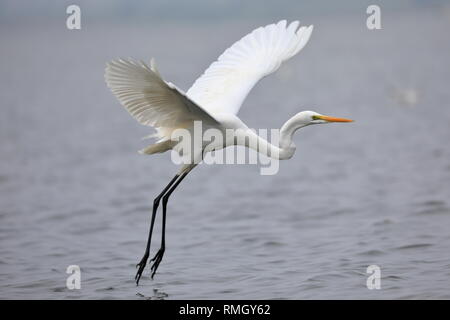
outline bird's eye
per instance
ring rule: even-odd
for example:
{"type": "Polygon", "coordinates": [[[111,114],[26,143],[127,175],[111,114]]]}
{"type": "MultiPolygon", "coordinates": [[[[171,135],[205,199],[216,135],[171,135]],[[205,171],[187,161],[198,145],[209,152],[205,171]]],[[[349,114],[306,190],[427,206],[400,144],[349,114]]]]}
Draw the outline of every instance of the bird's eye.
{"type": "Polygon", "coordinates": [[[320,120],[320,119],[317,115],[313,115],[312,118],[312,120],[320,120]]]}

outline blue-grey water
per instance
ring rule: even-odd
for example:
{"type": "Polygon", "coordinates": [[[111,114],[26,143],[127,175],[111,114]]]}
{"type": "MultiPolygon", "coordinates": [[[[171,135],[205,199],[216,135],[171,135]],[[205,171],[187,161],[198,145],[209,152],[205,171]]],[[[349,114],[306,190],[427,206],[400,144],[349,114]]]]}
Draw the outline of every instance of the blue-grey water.
{"type": "MultiPolygon", "coordinates": [[[[67,31],[64,20],[52,23],[31,20],[23,24],[8,23],[1,28],[0,90],[1,94],[0,145],[0,298],[5,299],[362,299],[450,299],[450,70],[449,15],[445,11],[401,12],[383,15],[383,29],[371,31],[365,27],[366,15],[316,18],[299,16],[303,23],[316,25],[306,49],[256,86],[241,109],[240,117],[252,128],[278,128],[297,111],[306,110],[356,119],[355,123],[311,126],[296,133],[297,152],[291,160],[282,162],[278,175],[261,176],[257,165],[202,165],[192,171],[169,201],[166,254],[153,281],[147,268],[138,288],[134,283],[135,267],[144,251],[153,199],[177,171],[169,155],[143,156],[136,152],[146,145],[139,139],[152,131],[138,124],[118,103],[103,81],[104,64],[112,58],[129,56],[147,60],[154,56],[164,77],[186,90],[197,76],[230,44],[257,26],[274,21],[265,19],[242,21],[195,23],[85,23],[80,31],[67,31]],[[66,289],[66,267],[75,264],[81,267],[81,290],[66,289]],[[381,290],[368,290],[366,267],[373,264],[381,267],[381,290]]],[[[158,216],[153,252],[157,250],[161,223],[158,216]]]]}

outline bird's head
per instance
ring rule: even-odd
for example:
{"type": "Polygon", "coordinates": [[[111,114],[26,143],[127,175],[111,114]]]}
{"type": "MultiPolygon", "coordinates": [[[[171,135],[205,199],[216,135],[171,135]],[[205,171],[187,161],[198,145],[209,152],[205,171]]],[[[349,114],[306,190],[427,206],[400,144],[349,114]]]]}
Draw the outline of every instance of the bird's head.
{"type": "Polygon", "coordinates": [[[283,148],[290,148],[295,147],[292,141],[292,137],[295,132],[300,128],[314,124],[320,124],[336,122],[350,122],[354,121],[349,119],[343,118],[339,118],[328,116],[323,115],[313,111],[303,111],[298,113],[288,120],[282,127],[280,133],[280,146],[283,148]]]}
{"type": "Polygon", "coordinates": [[[313,124],[320,124],[336,122],[353,122],[353,120],[348,119],[344,118],[340,118],[323,115],[313,111],[303,111],[298,113],[294,116],[294,117],[297,123],[303,125],[301,126],[305,126],[313,124]]]}

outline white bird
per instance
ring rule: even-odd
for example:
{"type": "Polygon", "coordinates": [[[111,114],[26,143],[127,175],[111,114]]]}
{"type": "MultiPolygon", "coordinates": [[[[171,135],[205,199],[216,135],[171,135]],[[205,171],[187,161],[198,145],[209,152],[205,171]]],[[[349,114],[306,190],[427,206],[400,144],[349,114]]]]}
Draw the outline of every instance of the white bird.
{"type": "Polygon", "coordinates": [[[258,28],[235,43],[222,54],[195,82],[189,90],[185,93],[171,83],[163,80],[152,58],[149,68],[144,62],[130,59],[121,59],[108,62],[105,73],[105,79],[108,86],[121,103],[139,123],[156,128],[155,137],[160,138],[157,142],[142,150],[142,154],[153,154],[171,150],[180,151],[177,147],[178,142],[171,139],[173,131],[180,128],[192,130],[195,121],[201,121],[204,128],[214,128],[224,132],[228,129],[235,129],[236,137],[214,145],[208,144],[188,155],[191,161],[183,166],[171,181],[154,200],[148,240],[144,256],[137,265],[138,269],[135,279],[138,284],[149,257],[153,226],[161,198],[163,207],[161,247],[152,259],[153,263],[151,269],[153,278],[165,252],[165,232],[166,210],[169,197],[175,189],[186,176],[201,160],[206,152],[240,144],[246,146],[273,158],[282,160],[291,158],[296,150],[292,138],[297,129],[313,124],[336,122],[349,122],[353,120],[325,116],[313,111],[298,112],[281,127],[279,146],[274,145],[263,139],[251,130],[236,116],[244,100],[250,91],[259,80],[277,70],[283,62],[295,55],[307,44],[314,26],[299,27],[299,22],[295,21],[289,24],[284,20],[277,23],[258,28]],[[245,133],[249,139],[235,139],[245,133]]]}

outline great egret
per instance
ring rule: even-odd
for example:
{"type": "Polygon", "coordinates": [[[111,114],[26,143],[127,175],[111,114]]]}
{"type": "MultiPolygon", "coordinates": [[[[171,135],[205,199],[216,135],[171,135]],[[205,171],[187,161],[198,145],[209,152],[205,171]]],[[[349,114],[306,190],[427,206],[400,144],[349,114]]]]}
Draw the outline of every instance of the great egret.
{"type": "Polygon", "coordinates": [[[228,129],[238,129],[236,135],[244,132],[251,139],[229,139],[206,149],[206,145],[200,150],[189,155],[192,161],[182,166],[177,174],[154,200],[149,233],[144,256],[137,265],[138,269],[135,279],[138,284],[149,257],[153,226],[161,198],[163,210],[161,247],[150,261],[153,262],[151,269],[153,278],[165,252],[165,235],[166,213],[168,199],[175,189],[192,169],[199,163],[206,152],[240,144],[238,141],[246,141],[240,145],[252,148],[269,156],[281,160],[291,158],[295,151],[295,146],[291,138],[297,129],[313,124],[336,122],[349,122],[353,120],[325,116],[313,111],[305,111],[298,113],[288,120],[281,128],[279,145],[275,146],[249,129],[236,115],[249,92],[260,79],[277,70],[282,63],[296,54],[307,44],[314,26],[298,28],[300,23],[296,20],[287,26],[286,20],[258,28],[235,43],[222,54],[195,82],[189,90],[185,93],[169,82],[163,80],[152,58],[149,68],[144,62],[130,59],[113,60],[106,65],[105,78],[108,86],[121,103],[139,123],[156,128],[155,137],[160,138],[157,142],[142,150],[142,154],[153,154],[173,150],[177,151],[176,142],[171,139],[172,132],[179,128],[192,129],[195,121],[201,121],[204,126],[224,131],[228,129]],[[254,146],[264,146],[259,149],[254,146]]]}

